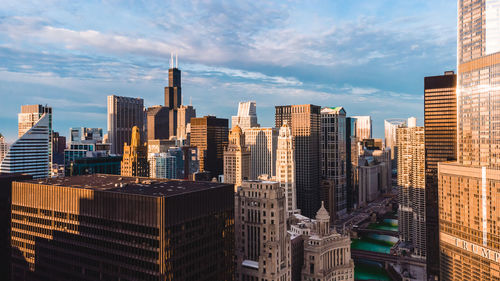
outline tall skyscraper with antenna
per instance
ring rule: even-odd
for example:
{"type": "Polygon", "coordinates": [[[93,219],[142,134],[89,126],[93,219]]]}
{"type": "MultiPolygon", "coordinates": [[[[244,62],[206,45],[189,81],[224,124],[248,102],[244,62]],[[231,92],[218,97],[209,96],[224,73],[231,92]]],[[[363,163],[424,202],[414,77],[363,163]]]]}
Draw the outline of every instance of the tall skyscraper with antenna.
{"type": "Polygon", "coordinates": [[[177,132],[177,115],[178,109],[182,103],[181,78],[181,72],[178,67],[178,59],[176,54],[175,59],[175,66],[174,63],[174,58],[172,53],[171,57],[169,73],[169,86],[165,88],[165,106],[169,108],[169,136],[175,136],[177,132]]]}

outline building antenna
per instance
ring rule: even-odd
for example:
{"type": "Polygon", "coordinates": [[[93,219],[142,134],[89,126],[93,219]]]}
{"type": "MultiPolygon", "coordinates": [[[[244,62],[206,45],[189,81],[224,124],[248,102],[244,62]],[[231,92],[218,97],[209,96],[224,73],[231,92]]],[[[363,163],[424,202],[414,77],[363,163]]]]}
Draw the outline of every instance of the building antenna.
{"type": "Polygon", "coordinates": [[[170,67],[171,68],[175,67],[174,66],[173,61],[174,63],[173,58],[173,52],[171,52],[170,67]]]}
{"type": "Polygon", "coordinates": [[[178,68],[178,56],[176,52],[176,63],[175,68],[178,68]]]}
{"type": "Polygon", "coordinates": [[[188,105],[192,106],[192,97],[190,95],[190,104],[188,105]]]}

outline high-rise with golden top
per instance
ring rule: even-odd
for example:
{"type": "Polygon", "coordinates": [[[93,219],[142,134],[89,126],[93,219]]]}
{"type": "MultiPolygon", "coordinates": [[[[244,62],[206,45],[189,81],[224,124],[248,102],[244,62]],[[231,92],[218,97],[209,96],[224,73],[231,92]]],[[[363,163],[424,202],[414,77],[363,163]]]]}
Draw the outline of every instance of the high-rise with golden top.
{"type": "Polygon", "coordinates": [[[149,165],[147,157],[147,143],[141,144],[139,127],[135,126],[132,129],[131,145],[126,144],[125,142],[124,147],[123,159],[121,163],[121,175],[124,176],[149,177],[149,165]]]}

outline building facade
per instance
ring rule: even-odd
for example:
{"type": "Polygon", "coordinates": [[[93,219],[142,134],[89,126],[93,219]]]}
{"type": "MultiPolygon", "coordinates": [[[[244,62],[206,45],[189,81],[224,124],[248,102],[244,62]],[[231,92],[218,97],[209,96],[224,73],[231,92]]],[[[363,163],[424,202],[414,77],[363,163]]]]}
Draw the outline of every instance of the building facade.
{"type": "Polygon", "coordinates": [[[247,102],[239,102],[238,111],[237,116],[232,116],[232,127],[238,126],[244,131],[249,128],[258,127],[256,109],[256,101],[249,101],[247,102]]]}
{"type": "Polygon", "coordinates": [[[152,178],[156,178],[177,179],[177,161],[176,157],[171,155],[168,153],[157,153],[148,156],[149,160],[149,164],[150,176],[152,178]]]}
{"type": "Polygon", "coordinates": [[[392,168],[396,168],[397,166],[397,155],[396,136],[396,132],[397,128],[406,126],[407,121],[408,120],[404,119],[392,118],[394,119],[388,119],[384,120],[385,141],[385,145],[383,146],[387,149],[390,149],[391,153],[392,168]]]}
{"type": "Polygon", "coordinates": [[[425,153],[426,185],[425,189],[426,197],[427,251],[427,272],[428,276],[439,276],[439,235],[435,235],[439,230],[438,184],[438,163],[456,160],[457,144],[456,146],[457,136],[456,131],[457,127],[456,108],[456,76],[453,71],[449,71],[439,76],[425,77],[424,82],[424,103],[425,153]]]}
{"type": "Polygon", "coordinates": [[[69,143],[77,142],[78,143],[83,141],[92,140],[98,142],[103,142],[104,135],[103,134],[103,129],[101,128],[97,128],[77,127],[73,127],[69,129],[69,143]]]}
{"type": "Polygon", "coordinates": [[[340,215],[347,213],[346,160],[346,112],[343,107],[328,107],[321,110],[321,133],[320,137],[321,155],[321,174],[323,179],[332,181],[334,190],[330,192],[335,198],[335,212],[329,212],[335,217],[336,213],[340,215]]]}
{"type": "Polygon", "coordinates": [[[352,116],[354,117],[351,117],[355,119],[356,133],[358,140],[371,139],[372,137],[372,121],[370,116],[352,116]]]}
{"type": "Polygon", "coordinates": [[[237,124],[235,127],[233,127],[229,135],[229,142],[224,152],[224,182],[227,183],[234,184],[236,191],[239,186],[241,186],[243,181],[249,179],[250,169],[250,152],[248,148],[245,143],[245,135],[241,129],[237,124]]]}
{"type": "Polygon", "coordinates": [[[169,139],[170,136],[169,131],[169,108],[164,106],[152,106],[147,109],[147,140],[160,139],[169,139]]]}
{"type": "Polygon", "coordinates": [[[107,122],[108,130],[108,142],[111,143],[111,154],[123,154],[124,144],[131,139],[132,131],[132,127],[136,126],[142,130],[144,126],[144,103],[143,99],[117,96],[113,95],[107,96],[107,106],[108,118],[107,122]]]}
{"type": "Polygon", "coordinates": [[[265,174],[271,177],[276,175],[276,151],[278,132],[275,128],[271,128],[252,127],[244,130],[245,142],[246,145],[250,150],[251,155],[250,160],[250,179],[255,180],[260,176],[265,174]]]}
{"type": "Polygon", "coordinates": [[[200,172],[204,172],[206,171],[210,172],[212,178],[223,174],[223,160],[224,148],[228,143],[228,119],[218,118],[214,116],[204,116],[206,117],[194,118],[191,119],[191,138],[190,145],[198,148],[200,172]]]}
{"type": "Polygon", "coordinates": [[[357,207],[363,207],[379,198],[381,195],[390,191],[392,186],[392,176],[390,154],[390,150],[387,151],[383,149],[372,149],[365,147],[360,147],[362,153],[358,156],[357,165],[355,166],[356,172],[356,177],[355,181],[356,185],[355,193],[356,203],[357,207]]]}
{"type": "Polygon", "coordinates": [[[45,178],[49,176],[50,169],[51,167],[49,155],[51,155],[50,144],[50,115],[46,113],[28,130],[13,143],[0,165],[0,173],[24,173],[33,176],[33,178],[45,178]]]}
{"type": "Polygon", "coordinates": [[[397,129],[398,163],[398,194],[399,208],[398,213],[399,217],[399,235],[401,240],[411,246],[412,250],[412,255],[423,258],[426,258],[426,245],[425,182],[425,160],[424,127],[407,127],[397,129]]]}
{"type": "Polygon", "coordinates": [[[118,156],[98,156],[79,158],[72,161],[67,168],[68,172],[66,176],[88,175],[93,174],[103,174],[120,175],[121,164],[122,160],[122,156],[118,156]]]}
{"type": "Polygon", "coordinates": [[[3,135],[0,134],[0,164],[5,156],[6,156],[9,149],[9,146],[5,139],[3,135]]]}
{"type": "Polygon", "coordinates": [[[276,153],[276,180],[284,190],[286,195],[286,205],[287,213],[289,214],[297,210],[296,185],[296,179],[295,175],[296,171],[294,145],[291,129],[287,122],[284,123],[279,130],[276,153]]]}
{"type": "Polygon", "coordinates": [[[229,281],[233,278],[234,228],[234,195],[232,186],[218,183],[158,180],[153,181],[143,178],[103,175],[88,175],[53,179],[41,183],[34,181],[13,183],[12,202],[12,229],[11,233],[13,280],[96,280],[100,279],[140,281],[147,280],[214,280],[229,281]]]}
{"type": "Polygon", "coordinates": [[[500,4],[499,0],[470,1],[462,0],[458,2],[457,79],[457,162],[438,163],[438,174],[440,249],[440,272],[442,280],[500,280],[500,230],[497,222],[500,215],[498,190],[500,183],[500,130],[499,122],[500,112],[498,105],[500,101],[500,29],[499,24],[500,4]]]}
{"type": "Polygon", "coordinates": [[[123,155],[123,159],[121,165],[121,175],[126,176],[144,177],[148,177],[149,173],[148,152],[147,143],[141,144],[140,131],[138,127],[134,126],[132,130],[131,142],[129,146],[126,142],[124,145],[123,155]]]}
{"type": "Polygon", "coordinates": [[[291,276],[290,241],[290,236],[287,231],[286,220],[285,194],[278,182],[256,180],[258,181],[245,181],[235,194],[235,218],[236,252],[236,280],[244,281],[251,280],[290,280],[291,276]]]}
{"type": "Polygon", "coordinates": [[[196,116],[196,110],[192,105],[184,106],[186,105],[182,105],[178,108],[177,119],[177,139],[180,140],[189,140],[190,130],[190,126],[191,118],[195,118],[196,116]]]}
{"type": "Polygon", "coordinates": [[[296,187],[297,207],[305,216],[312,217],[320,206],[320,174],[321,170],[320,161],[320,115],[321,107],[309,104],[301,105],[276,106],[275,122],[278,129],[286,122],[290,126],[294,140],[296,168],[296,187]]]}
{"type": "Polygon", "coordinates": [[[181,71],[177,67],[174,67],[172,62],[171,68],[169,70],[169,86],[165,88],[164,97],[165,95],[165,105],[169,110],[169,122],[168,126],[169,136],[175,136],[177,132],[178,114],[178,108],[182,105],[181,71]]]}

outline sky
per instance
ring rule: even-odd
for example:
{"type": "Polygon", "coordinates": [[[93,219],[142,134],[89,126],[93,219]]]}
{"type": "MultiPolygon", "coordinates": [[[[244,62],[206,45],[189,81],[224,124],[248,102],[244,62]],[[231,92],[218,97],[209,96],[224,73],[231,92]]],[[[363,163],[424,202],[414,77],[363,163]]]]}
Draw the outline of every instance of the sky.
{"type": "Polygon", "coordinates": [[[211,115],[226,118],[236,115],[238,101],[256,100],[259,123],[263,126],[274,126],[274,105],[313,103],[322,106],[343,106],[349,116],[372,115],[374,137],[383,137],[383,119],[416,116],[423,123],[423,82],[425,76],[441,75],[445,70],[456,70],[456,19],[457,9],[455,0],[395,0],[223,1],[93,1],[59,1],[55,0],[23,1],[6,0],[0,6],[0,131],[11,143],[17,136],[17,114],[23,104],[46,104],[53,107],[53,128],[66,136],[70,127],[96,127],[107,128],[106,97],[111,94],[143,98],[146,106],[164,104],[163,88],[168,85],[168,71],[171,52],[177,53],[182,76],[183,104],[192,102],[198,116],[211,115]]]}

